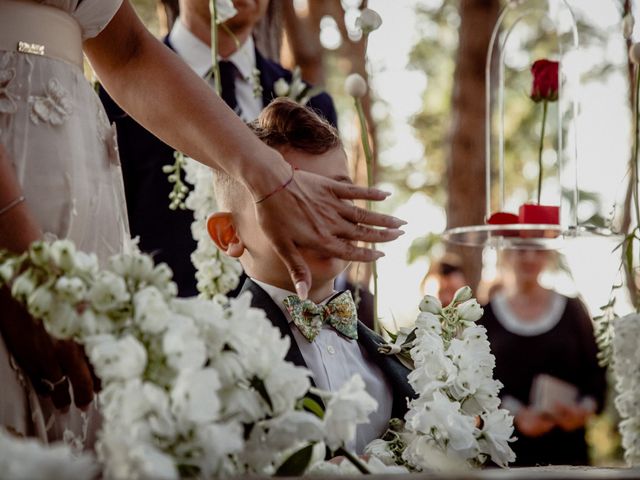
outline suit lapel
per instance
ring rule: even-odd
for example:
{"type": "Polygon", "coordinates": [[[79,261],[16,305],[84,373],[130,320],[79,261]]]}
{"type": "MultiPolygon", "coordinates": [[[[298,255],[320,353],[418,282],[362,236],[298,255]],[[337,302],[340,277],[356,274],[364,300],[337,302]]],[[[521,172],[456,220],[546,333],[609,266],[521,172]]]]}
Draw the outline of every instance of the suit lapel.
{"type": "Polygon", "coordinates": [[[303,357],[291,330],[286,317],[282,311],[275,303],[271,297],[259,286],[248,277],[239,293],[241,294],[248,290],[252,295],[251,307],[258,308],[264,310],[267,317],[280,331],[283,337],[289,337],[290,341],[290,347],[285,359],[297,366],[307,367],[303,357]]]}
{"type": "Polygon", "coordinates": [[[378,365],[385,375],[391,387],[393,396],[392,417],[403,418],[407,410],[407,400],[416,397],[415,393],[409,383],[407,377],[410,372],[395,356],[384,355],[378,351],[378,347],[386,341],[359,321],[358,324],[358,341],[367,352],[371,360],[378,365]]]}
{"type": "Polygon", "coordinates": [[[289,81],[291,80],[280,73],[269,60],[267,60],[256,48],[255,52],[256,60],[256,67],[260,73],[260,82],[262,89],[262,95],[263,107],[266,107],[275,98],[274,87],[275,82],[280,78],[283,77],[289,81]]]}

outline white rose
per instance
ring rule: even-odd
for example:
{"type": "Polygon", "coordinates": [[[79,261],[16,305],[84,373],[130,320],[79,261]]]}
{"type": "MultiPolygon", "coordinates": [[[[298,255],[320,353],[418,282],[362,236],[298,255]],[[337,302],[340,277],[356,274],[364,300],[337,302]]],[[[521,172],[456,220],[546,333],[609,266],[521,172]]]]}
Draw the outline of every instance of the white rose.
{"type": "Polygon", "coordinates": [[[77,277],[62,276],[57,280],[54,287],[58,294],[65,300],[71,303],[76,303],[82,300],[86,295],[87,291],[87,287],[84,281],[77,277]]]}
{"type": "Polygon", "coordinates": [[[506,467],[508,463],[515,461],[516,456],[508,444],[516,439],[513,436],[514,429],[513,424],[513,417],[505,410],[496,410],[482,416],[483,424],[482,432],[479,440],[479,444],[482,452],[488,454],[493,462],[502,467],[506,467]]]}
{"type": "Polygon", "coordinates": [[[199,445],[203,451],[199,465],[201,478],[216,478],[227,477],[236,472],[231,456],[242,451],[244,444],[243,434],[244,430],[240,422],[235,421],[226,423],[211,423],[204,425],[198,427],[196,431],[197,440],[199,445]]]}
{"type": "Polygon", "coordinates": [[[13,296],[17,299],[26,299],[32,294],[36,287],[36,282],[34,277],[31,271],[27,270],[15,278],[11,286],[11,292],[13,296]]]}
{"type": "Polygon", "coordinates": [[[346,78],[345,83],[345,89],[348,95],[352,96],[355,98],[360,98],[365,96],[367,92],[367,86],[366,82],[362,76],[356,73],[353,73],[346,78]]]}
{"type": "Polygon", "coordinates": [[[3,478],[21,480],[41,478],[52,478],[87,480],[96,478],[99,468],[92,454],[73,452],[71,447],[61,442],[46,445],[33,438],[23,438],[7,433],[4,429],[0,429],[0,469],[3,478]]]}
{"type": "Polygon", "coordinates": [[[108,382],[112,380],[125,380],[135,378],[141,376],[145,369],[147,362],[147,354],[145,348],[137,339],[130,335],[118,339],[110,335],[97,335],[86,339],[87,352],[96,373],[103,381],[108,382]]]}
{"type": "Polygon", "coordinates": [[[178,315],[174,315],[169,322],[168,328],[163,337],[162,346],[164,352],[167,357],[167,363],[173,368],[178,371],[185,369],[196,369],[202,367],[206,360],[206,347],[194,323],[190,318],[178,315]]]}
{"type": "Polygon", "coordinates": [[[149,444],[134,444],[130,452],[130,455],[135,465],[138,475],[129,478],[153,479],[164,480],[177,480],[180,476],[177,470],[173,457],[154,446],[149,444]]]}
{"type": "Polygon", "coordinates": [[[322,440],[323,436],[323,427],[322,420],[313,414],[305,411],[290,410],[279,416],[265,422],[265,429],[268,433],[263,441],[271,448],[281,451],[285,450],[300,443],[316,442],[322,440]]]}
{"type": "Polygon", "coordinates": [[[349,443],[354,439],[357,425],[368,421],[370,413],[377,409],[378,403],[366,392],[364,382],[360,376],[356,374],[337,391],[332,394],[326,405],[326,409],[323,421],[325,428],[325,442],[332,451],[349,443]]]}
{"type": "Polygon", "coordinates": [[[419,305],[419,309],[421,312],[430,313],[436,315],[440,313],[442,309],[442,305],[439,299],[433,296],[429,295],[425,295],[421,301],[419,305]]]}
{"type": "Polygon", "coordinates": [[[94,309],[99,312],[106,312],[120,307],[129,300],[130,296],[123,278],[109,271],[101,271],[98,275],[88,294],[88,299],[94,309]]]}
{"type": "Polygon", "coordinates": [[[97,272],[99,267],[97,257],[95,253],[87,253],[80,251],[76,251],[74,259],[75,266],[75,270],[76,274],[92,274],[97,272]]]}
{"type": "Polygon", "coordinates": [[[51,304],[48,311],[43,319],[45,328],[53,337],[66,339],[76,335],[83,330],[82,329],[81,317],[75,308],[68,303],[63,301],[56,301],[51,304]]]}
{"type": "Polygon", "coordinates": [[[452,302],[452,304],[465,302],[466,301],[472,298],[472,293],[473,295],[471,288],[468,286],[464,286],[457,290],[454,295],[452,302]]]}
{"type": "Polygon", "coordinates": [[[360,16],[356,20],[355,24],[359,28],[366,34],[376,30],[380,27],[382,23],[382,19],[380,15],[375,11],[369,8],[366,8],[361,11],[360,16]]]}
{"type": "Polygon", "coordinates": [[[277,97],[285,97],[288,95],[289,91],[289,85],[287,81],[283,78],[279,78],[274,84],[274,93],[275,93],[277,97]]]}
{"type": "Polygon", "coordinates": [[[396,460],[395,456],[391,450],[390,450],[388,442],[381,439],[376,439],[371,442],[365,447],[364,452],[366,454],[377,458],[381,461],[386,465],[395,465],[396,460]]]}
{"type": "Polygon", "coordinates": [[[103,314],[97,313],[90,308],[86,308],[80,315],[80,320],[81,336],[89,336],[110,333],[113,329],[113,324],[109,318],[103,314]]]}
{"type": "Polygon", "coordinates": [[[205,368],[200,370],[181,370],[171,391],[171,400],[172,410],[177,417],[183,421],[201,424],[216,420],[219,414],[220,402],[216,391],[221,387],[217,372],[211,368],[205,368]]]}
{"type": "Polygon", "coordinates": [[[0,266],[0,279],[5,283],[9,283],[14,276],[16,272],[15,261],[11,259],[6,259],[0,266]]]}
{"type": "Polygon", "coordinates": [[[216,8],[216,21],[218,24],[223,23],[237,15],[237,11],[234,6],[232,0],[215,0],[216,8]]]}
{"type": "Polygon", "coordinates": [[[461,319],[470,322],[474,322],[478,320],[482,317],[483,313],[483,309],[475,299],[469,299],[458,305],[457,308],[458,314],[461,319]]]}
{"type": "Polygon", "coordinates": [[[57,240],[51,244],[50,251],[50,257],[53,263],[64,271],[67,272],[73,270],[75,264],[74,259],[76,252],[75,246],[71,240],[57,240]]]}
{"type": "Polygon", "coordinates": [[[34,265],[47,268],[51,259],[50,250],[51,249],[50,244],[43,241],[39,241],[32,244],[29,250],[29,257],[31,261],[34,265]]]}
{"type": "Polygon", "coordinates": [[[161,332],[167,327],[169,320],[169,308],[160,291],[154,287],[147,287],[135,293],[133,298],[135,323],[139,326],[142,331],[152,334],[156,334],[161,332]]]}
{"type": "Polygon", "coordinates": [[[49,287],[45,286],[40,286],[33,291],[28,297],[27,304],[30,314],[36,318],[43,318],[45,314],[49,312],[54,302],[54,297],[49,287]]]}
{"type": "Polygon", "coordinates": [[[264,383],[272,403],[273,407],[273,413],[276,414],[293,410],[298,399],[303,397],[310,387],[309,372],[306,368],[296,366],[288,362],[283,362],[279,365],[274,365],[270,373],[266,378],[264,383]]]}
{"type": "Polygon", "coordinates": [[[463,459],[467,459],[475,457],[478,451],[478,445],[474,436],[475,424],[475,418],[460,413],[460,403],[452,401],[440,392],[435,392],[431,401],[425,403],[425,408],[414,415],[407,423],[413,430],[426,435],[436,432],[437,437],[442,439],[441,447],[463,459]]]}

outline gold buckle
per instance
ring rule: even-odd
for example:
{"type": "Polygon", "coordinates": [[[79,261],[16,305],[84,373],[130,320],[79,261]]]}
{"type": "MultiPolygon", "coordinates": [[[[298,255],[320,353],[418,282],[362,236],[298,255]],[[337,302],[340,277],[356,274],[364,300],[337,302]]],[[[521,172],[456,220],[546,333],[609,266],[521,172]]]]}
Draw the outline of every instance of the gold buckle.
{"type": "Polygon", "coordinates": [[[31,54],[42,56],[45,54],[45,46],[35,43],[31,43],[22,41],[18,41],[18,51],[22,53],[26,53],[31,54]]]}

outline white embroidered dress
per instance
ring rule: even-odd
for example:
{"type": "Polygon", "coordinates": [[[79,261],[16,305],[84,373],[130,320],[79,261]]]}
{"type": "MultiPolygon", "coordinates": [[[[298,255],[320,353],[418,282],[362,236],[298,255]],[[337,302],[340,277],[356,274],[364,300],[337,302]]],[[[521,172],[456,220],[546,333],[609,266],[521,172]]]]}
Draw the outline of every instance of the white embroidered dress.
{"type": "MultiPolygon", "coordinates": [[[[0,50],[0,140],[13,162],[29,208],[35,215],[42,229],[60,238],[70,238],[82,251],[95,252],[101,261],[120,250],[129,235],[123,184],[116,146],[115,127],[111,127],[98,97],[78,66],[53,58],[0,50]]],[[[23,433],[34,430],[30,416],[38,415],[38,408],[32,393],[27,394],[15,382],[15,372],[10,368],[4,343],[0,342],[0,376],[3,391],[0,403],[0,424],[6,424],[23,433]],[[31,397],[30,408],[24,406],[27,395],[31,397]]],[[[45,0],[38,2],[67,11],[80,24],[83,40],[95,36],[108,24],[123,0],[45,0]]],[[[58,437],[67,425],[67,419],[56,418],[47,435],[50,439],[58,437]]],[[[49,421],[48,406],[44,403],[44,423],[49,421]]],[[[37,421],[36,429],[42,437],[42,423],[37,421]]]]}

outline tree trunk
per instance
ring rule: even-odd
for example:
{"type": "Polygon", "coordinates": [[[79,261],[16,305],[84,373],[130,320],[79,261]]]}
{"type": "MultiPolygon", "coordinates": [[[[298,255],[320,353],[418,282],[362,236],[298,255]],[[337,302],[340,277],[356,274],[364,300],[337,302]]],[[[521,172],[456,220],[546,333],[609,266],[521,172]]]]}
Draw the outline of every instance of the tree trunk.
{"type": "MultiPolygon", "coordinates": [[[[459,45],[457,54],[452,103],[452,122],[450,136],[450,149],[447,168],[448,195],[447,204],[447,216],[448,228],[480,224],[484,223],[485,207],[485,139],[484,135],[485,121],[485,62],[491,34],[499,12],[499,0],[461,0],[459,9],[461,21],[459,29],[459,45]]],[[[465,273],[469,284],[475,291],[480,280],[482,267],[482,250],[473,248],[449,248],[463,257],[465,273]]]]}
{"type": "MultiPolygon", "coordinates": [[[[633,204],[633,189],[634,175],[628,175],[629,179],[623,207],[622,223],[620,231],[626,235],[630,229],[632,217],[632,212],[635,208],[633,204]]],[[[629,293],[631,302],[634,306],[638,306],[638,297],[637,276],[634,272],[630,272],[628,268],[624,268],[627,289],[629,293]]],[[[633,63],[627,58],[627,70],[629,89],[628,99],[629,103],[630,111],[634,112],[635,96],[634,86],[635,82],[635,72],[633,63]]],[[[631,0],[623,0],[623,19],[626,15],[631,13],[631,0]]],[[[623,264],[626,265],[626,250],[621,247],[620,252],[623,264]]],[[[631,156],[629,160],[629,168],[633,169],[635,159],[631,156]]],[[[626,40],[627,52],[632,44],[631,38],[627,38],[626,40]]]]}

